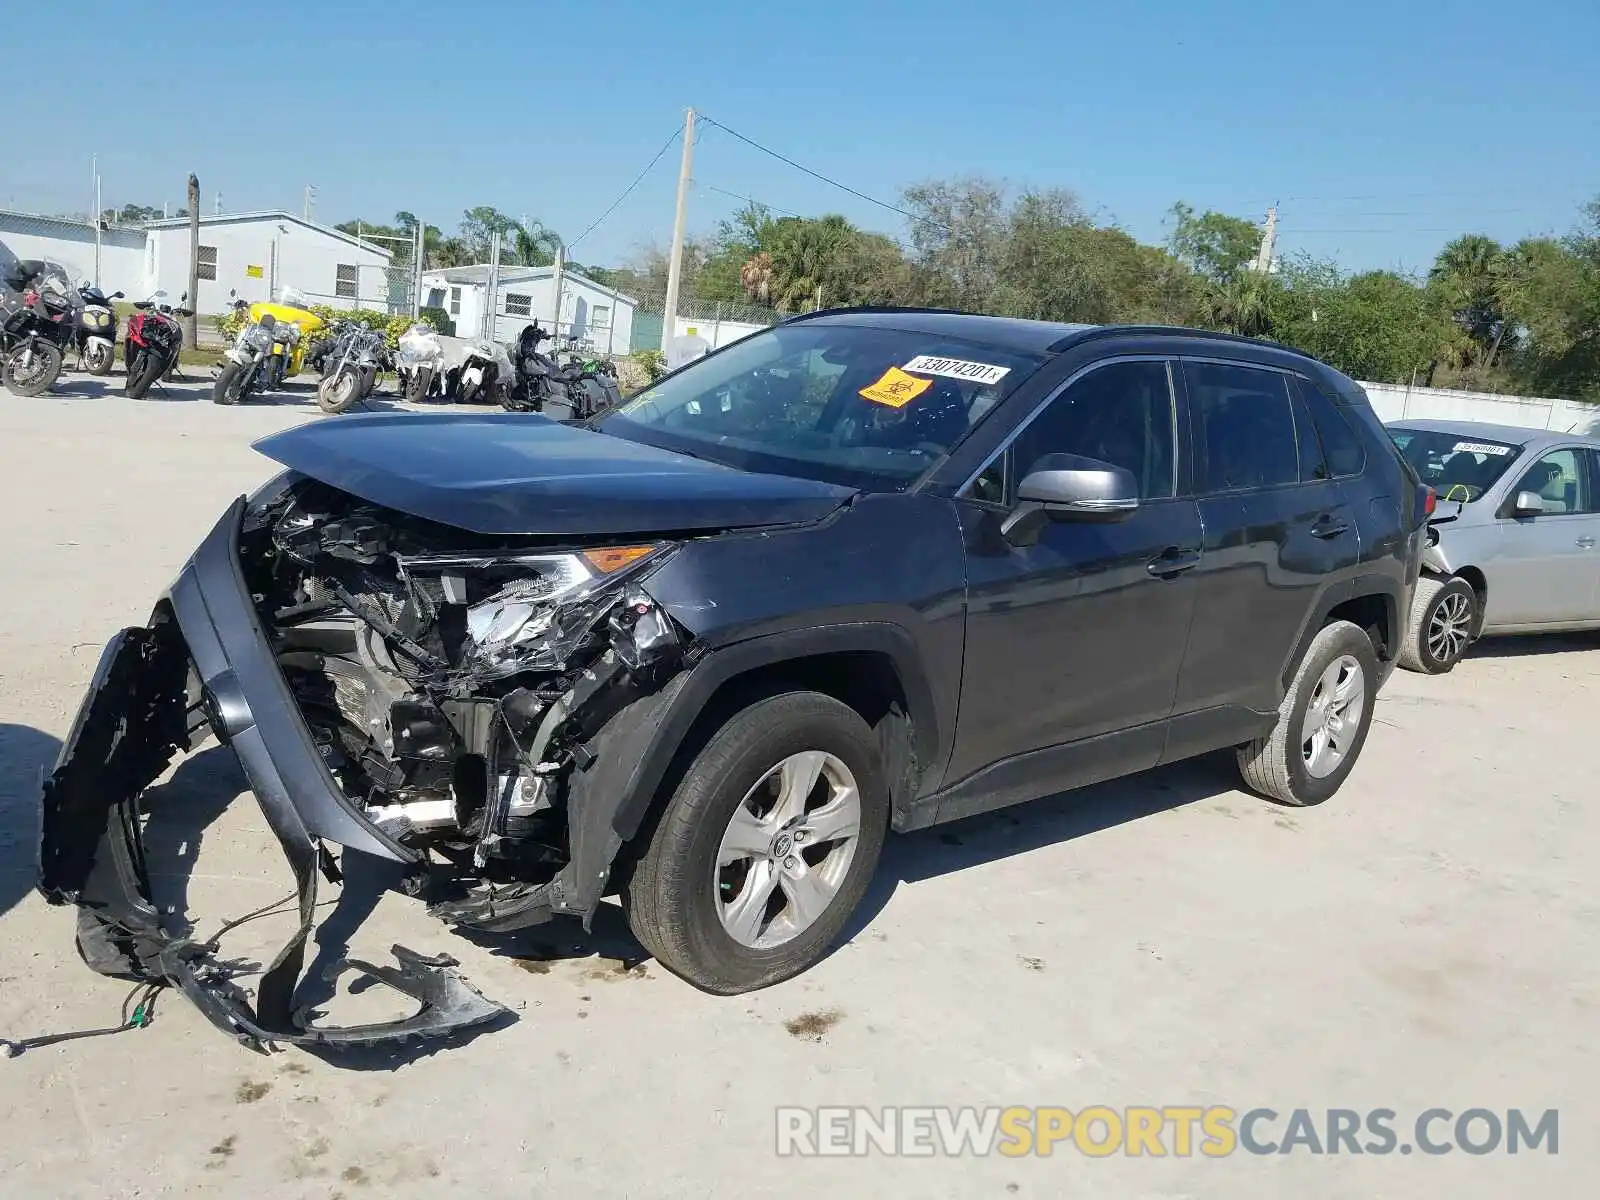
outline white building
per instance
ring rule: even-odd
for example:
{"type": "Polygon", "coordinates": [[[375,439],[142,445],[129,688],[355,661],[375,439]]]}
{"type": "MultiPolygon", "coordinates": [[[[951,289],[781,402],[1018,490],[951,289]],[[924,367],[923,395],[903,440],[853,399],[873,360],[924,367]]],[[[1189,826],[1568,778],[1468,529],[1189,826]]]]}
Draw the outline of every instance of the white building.
{"type": "Polygon", "coordinates": [[[562,339],[574,335],[602,353],[626,354],[630,351],[636,300],[568,269],[562,275],[560,313],[555,312],[554,267],[501,266],[492,329],[487,318],[489,266],[476,265],[427,271],[422,276],[422,307],[443,308],[455,324],[457,336],[473,338],[487,336],[498,342],[513,342],[527,324],[535,321],[562,339]]]}
{"type": "MultiPolygon", "coordinates": [[[[285,287],[296,289],[311,302],[341,308],[371,308],[383,311],[410,311],[405,272],[390,272],[390,251],[284,211],[204,216],[200,217],[199,292],[195,308],[202,314],[224,313],[237,298],[253,302],[277,298],[285,287]]],[[[120,290],[133,299],[164,289],[175,302],[189,287],[190,232],[188,218],[173,218],[135,227],[102,227],[99,237],[99,284],[106,293],[120,290]]],[[[81,222],[0,211],[0,269],[15,259],[54,259],[67,264],[78,278],[95,279],[96,238],[94,228],[81,222]]]]}

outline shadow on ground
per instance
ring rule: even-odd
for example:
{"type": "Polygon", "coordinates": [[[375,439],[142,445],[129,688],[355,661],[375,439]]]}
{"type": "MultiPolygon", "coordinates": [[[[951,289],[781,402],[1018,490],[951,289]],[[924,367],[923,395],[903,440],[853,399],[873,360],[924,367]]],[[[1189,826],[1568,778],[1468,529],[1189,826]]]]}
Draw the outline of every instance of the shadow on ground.
{"type": "Polygon", "coordinates": [[[53,768],[61,747],[58,739],[31,726],[0,722],[0,916],[11,909],[33,889],[37,875],[40,816],[40,787],[42,776],[53,768]]]}
{"type": "Polygon", "coordinates": [[[1600,650],[1600,631],[1491,637],[1474,643],[1467,655],[1468,659],[1495,659],[1600,650]]]}

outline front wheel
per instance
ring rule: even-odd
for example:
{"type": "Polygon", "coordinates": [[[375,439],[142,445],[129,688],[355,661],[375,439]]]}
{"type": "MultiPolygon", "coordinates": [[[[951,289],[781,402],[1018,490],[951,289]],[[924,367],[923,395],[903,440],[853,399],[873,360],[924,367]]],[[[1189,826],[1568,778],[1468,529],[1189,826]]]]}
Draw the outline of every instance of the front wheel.
{"type": "Polygon", "coordinates": [[[143,399],[155,384],[162,372],[165,361],[160,355],[152,351],[144,350],[135,354],[128,364],[127,370],[126,393],[129,398],[137,400],[143,399]]]}
{"type": "Polygon", "coordinates": [[[1467,581],[1458,577],[1442,578],[1422,574],[1417,583],[1405,638],[1400,648],[1399,664],[1411,671],[1433,675],[1449,673],[1464,656],[1473,639],[1478,613],[1478,595],[1467,581]]]}
{"type": "Polygon", "coordinates": [[[243,399],[247,390],[248,370],[246,366],[230,359],[222,369],[213,385],[212,398],[215,403],[221,405],[234,405],[243,399]]]}
{"type": "Polygon", "coordinates": [[[427,397],[432,379],[432,373],[430,368],[422,367],[413,370],[407,377],[404,394],[405,398],[408,402],[415,403],[421,402],[427,397]]]}
{"type": "Polygon", "coordinates": [[[626,896],[632,931],[666,968],[707,992],[728,995],[767,986],[802,972],[823,958],[865,893],[881,852],[888,824],[889,796],[875,733],[854,710],[821,693],[797,691],[760,700],[735,715],[713,735],[688,768],[661,815],[628,882],[626,896]]]}
{"type": "Polygon", "coordinates": [[[318,405],[325,413],[336,414],[344,412],[359,398],[359,381],[355,373],[348,371],[341,371],[334,375],[325,379],[319,384],[316,392],[318,405]]]}
{"type": "Polygon", "coordinates": [[[1356,763],[1370,727],[1379,680],[1379,666],[1371,640],[1363,630],[1349,621],[1335,621],[1324,627],[1312,641],[1281,704],[1276,724],[1270,732],[1236,751],[1244,782],[1255,791],[1287,805],[1306,806],[1322,803],[1338,790],[1356,763]]]}
{"type": "Polygon", "coordinates": [[[17,396],[32,397],[45,393],[56,381],[62,371],[63,357],[59,348],[52,343],[40,341],[21,346],[8,355],[0,372],[5,387],[17,396]]]}
{"type": "Polygon", "coordinates": [[[110,373],[115,361],[115,348],[113,344],[103,341],[88,343],[83,354],[83,364],[88,373],[95,376],[104,376],[110,373]]]}

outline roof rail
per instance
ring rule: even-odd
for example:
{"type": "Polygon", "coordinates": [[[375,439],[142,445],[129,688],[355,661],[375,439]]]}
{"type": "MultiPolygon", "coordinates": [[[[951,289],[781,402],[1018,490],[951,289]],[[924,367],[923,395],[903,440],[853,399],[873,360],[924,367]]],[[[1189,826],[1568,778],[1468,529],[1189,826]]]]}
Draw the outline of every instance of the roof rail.
{"type": "Polygon", "coordinates": [[[844,314],[871,314],[912,313],[966,316],[979,316],[983,315],[953,309],[933,306],[861,305],[826,308],[788,316],[779,324],[789,324],[820,317],[844,314]]]}

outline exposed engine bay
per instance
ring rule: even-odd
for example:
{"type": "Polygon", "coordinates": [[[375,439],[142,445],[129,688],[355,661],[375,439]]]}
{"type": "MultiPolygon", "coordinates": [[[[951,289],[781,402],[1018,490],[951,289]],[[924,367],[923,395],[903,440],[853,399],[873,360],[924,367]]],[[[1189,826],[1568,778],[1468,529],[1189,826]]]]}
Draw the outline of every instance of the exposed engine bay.
{"type": "Polygon", "coordinates": [[[541,920],[550,913],[548,888],[571,857],[567,815],[573,773],[590,763],[585,743],[624,707],[655,690],[682,661],[681,631],[637,584],[673,548],[670,542],[572,550],[542,542],[484,537],[399,514],[304,477],[291,478],[277,496],[259,500],[246,519],[240,545],[243,570],[274,655],[329,770],[357,810],[395,841],[424,853],[415,882],[436,915],[450,922],[504,930],[541,920]]]}

